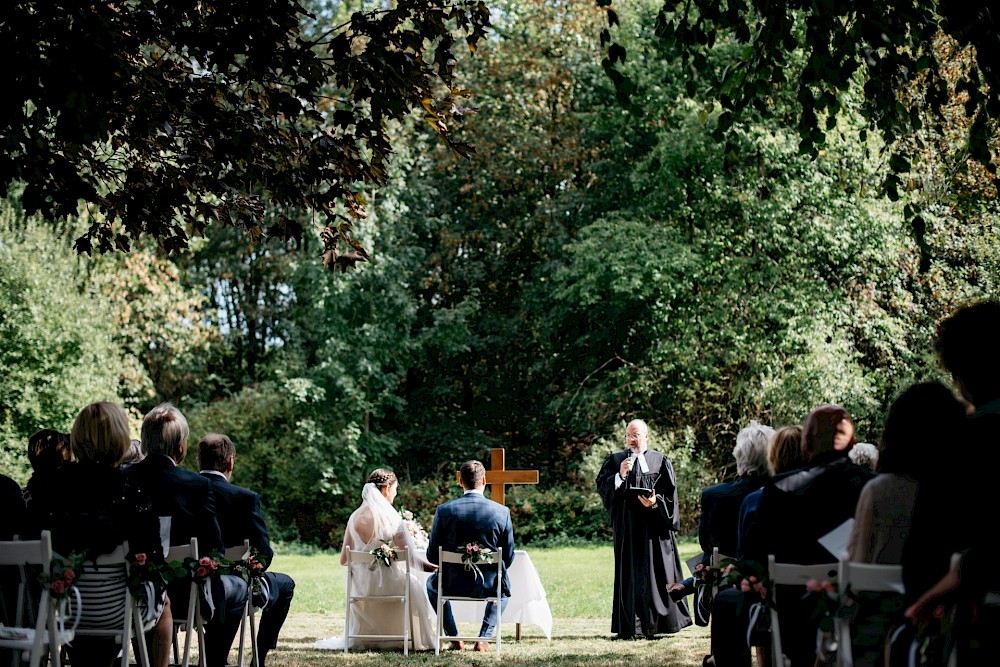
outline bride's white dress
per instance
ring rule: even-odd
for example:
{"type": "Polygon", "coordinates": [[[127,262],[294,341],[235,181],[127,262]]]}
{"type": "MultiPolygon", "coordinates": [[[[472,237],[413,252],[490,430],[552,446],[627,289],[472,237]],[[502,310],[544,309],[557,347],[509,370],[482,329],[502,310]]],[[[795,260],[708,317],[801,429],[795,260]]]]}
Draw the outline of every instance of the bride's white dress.
{"type": "MultiPolygon", "coordinates": [[[[387,541],[408,549],[411,573],[408,579],[402,562],[389,567],[379,564],[371,571],[367,562],[351,563],[352,591],[360,596],[375,592],[386,595],[402,594],[403,586],[410,587],[410,631],[413,638],[412,650],[434,650],[436,634],[436,613],[428,600],[423,582],[415,573],[420,566],[411,536],[404,526],[399,514],[373,484],[368,483],[362,491],[362,504],[349,518],[343,548],[368,551],[387,541]]],[[[350,605],[352,634],[403,634],[403,624],[399,602],[360,601],[350,605]]],[[[402,640],[377,640],[352,638],[349,647],[354,650],[402,648],[402,640]]],[[[344,650],[344,636],[316,641],[314,648],[344,650]]]]}

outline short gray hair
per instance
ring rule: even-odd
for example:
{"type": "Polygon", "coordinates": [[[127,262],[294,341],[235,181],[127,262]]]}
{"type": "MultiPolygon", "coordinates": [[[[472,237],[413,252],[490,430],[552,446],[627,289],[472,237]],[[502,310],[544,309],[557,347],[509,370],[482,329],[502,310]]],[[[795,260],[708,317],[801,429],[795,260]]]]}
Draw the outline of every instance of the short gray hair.
{"type": "Polygon", "coordinates": [[[165,402],[150,410],[144,418],[141,428],[141,439],[143,447],[148,454],[162,454],[177,460],[183,445],[187,442],[189,435],[189,428],[186,418],[172,403],[165,402]]]}
{"type": "Polygon", "coordinates": [[[769,426],[763,425],[752,419],[750,425],[739,431],[733,453],[737,467],[737,474],[741,476],[747,474],[756,472],[765,473],[769,472],[768,459],[769,446],[775,430],[769,426]]]}
{"type": "Polygon", "coordinates": [[[848,455],[851,461],[856,464],[867,467],[874,471],[876,468],[879,457],[879,450],[874,444],[868,443],[857,443],[849,450],[848,455]]]}

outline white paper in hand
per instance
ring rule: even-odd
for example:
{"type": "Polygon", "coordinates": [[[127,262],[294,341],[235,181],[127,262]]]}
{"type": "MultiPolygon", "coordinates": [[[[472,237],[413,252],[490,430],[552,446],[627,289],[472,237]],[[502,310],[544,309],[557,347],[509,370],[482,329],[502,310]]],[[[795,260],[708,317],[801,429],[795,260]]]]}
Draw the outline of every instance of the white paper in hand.
{"type": "Polygon", "coordinates": [[[839,559],[848,555],[848,545],[849,539],[854,522],[854,518],[849,518],[837,527],[817,540],[835,559],[839,559]]]}

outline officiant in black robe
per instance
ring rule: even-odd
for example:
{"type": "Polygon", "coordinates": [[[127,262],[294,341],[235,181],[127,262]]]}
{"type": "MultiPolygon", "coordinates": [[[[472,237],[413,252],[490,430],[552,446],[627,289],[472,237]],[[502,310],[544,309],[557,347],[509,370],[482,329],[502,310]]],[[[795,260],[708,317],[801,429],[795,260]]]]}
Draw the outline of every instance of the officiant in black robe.
{"type": "Polygon", "coordinates": [[[657,634],[677,632],[692,623],[686,602],[671,600],[667,588],[683,579],[675,538],[679,525],[677,486],[672,464],[664,454],[647,449],[648,429],[643,420],[633,420],[626,428],[626,449],[609,455],[596,479],[597,489],[609,514],[614,538],[615,570],[612,628],[616,638],[625,639],[637,637],[653,638],[657,634]]]}

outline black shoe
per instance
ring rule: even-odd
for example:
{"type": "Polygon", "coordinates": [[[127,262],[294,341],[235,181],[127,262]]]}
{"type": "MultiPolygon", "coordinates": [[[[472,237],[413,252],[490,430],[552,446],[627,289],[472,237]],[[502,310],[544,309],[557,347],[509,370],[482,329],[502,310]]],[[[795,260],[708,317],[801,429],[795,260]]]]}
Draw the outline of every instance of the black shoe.
{"type": "Polygon", "coordinates": [[[645,634],[647,635],[643,635],[644,639],[649,641],[653,641],[659,639],[653,634],[645,634]]]}
{"type": "Polygon", "coordinates": [[[614,634],[610,639],[611,641],[626,640],[631,640],[635,638],[635,635],[614,634]]]}

